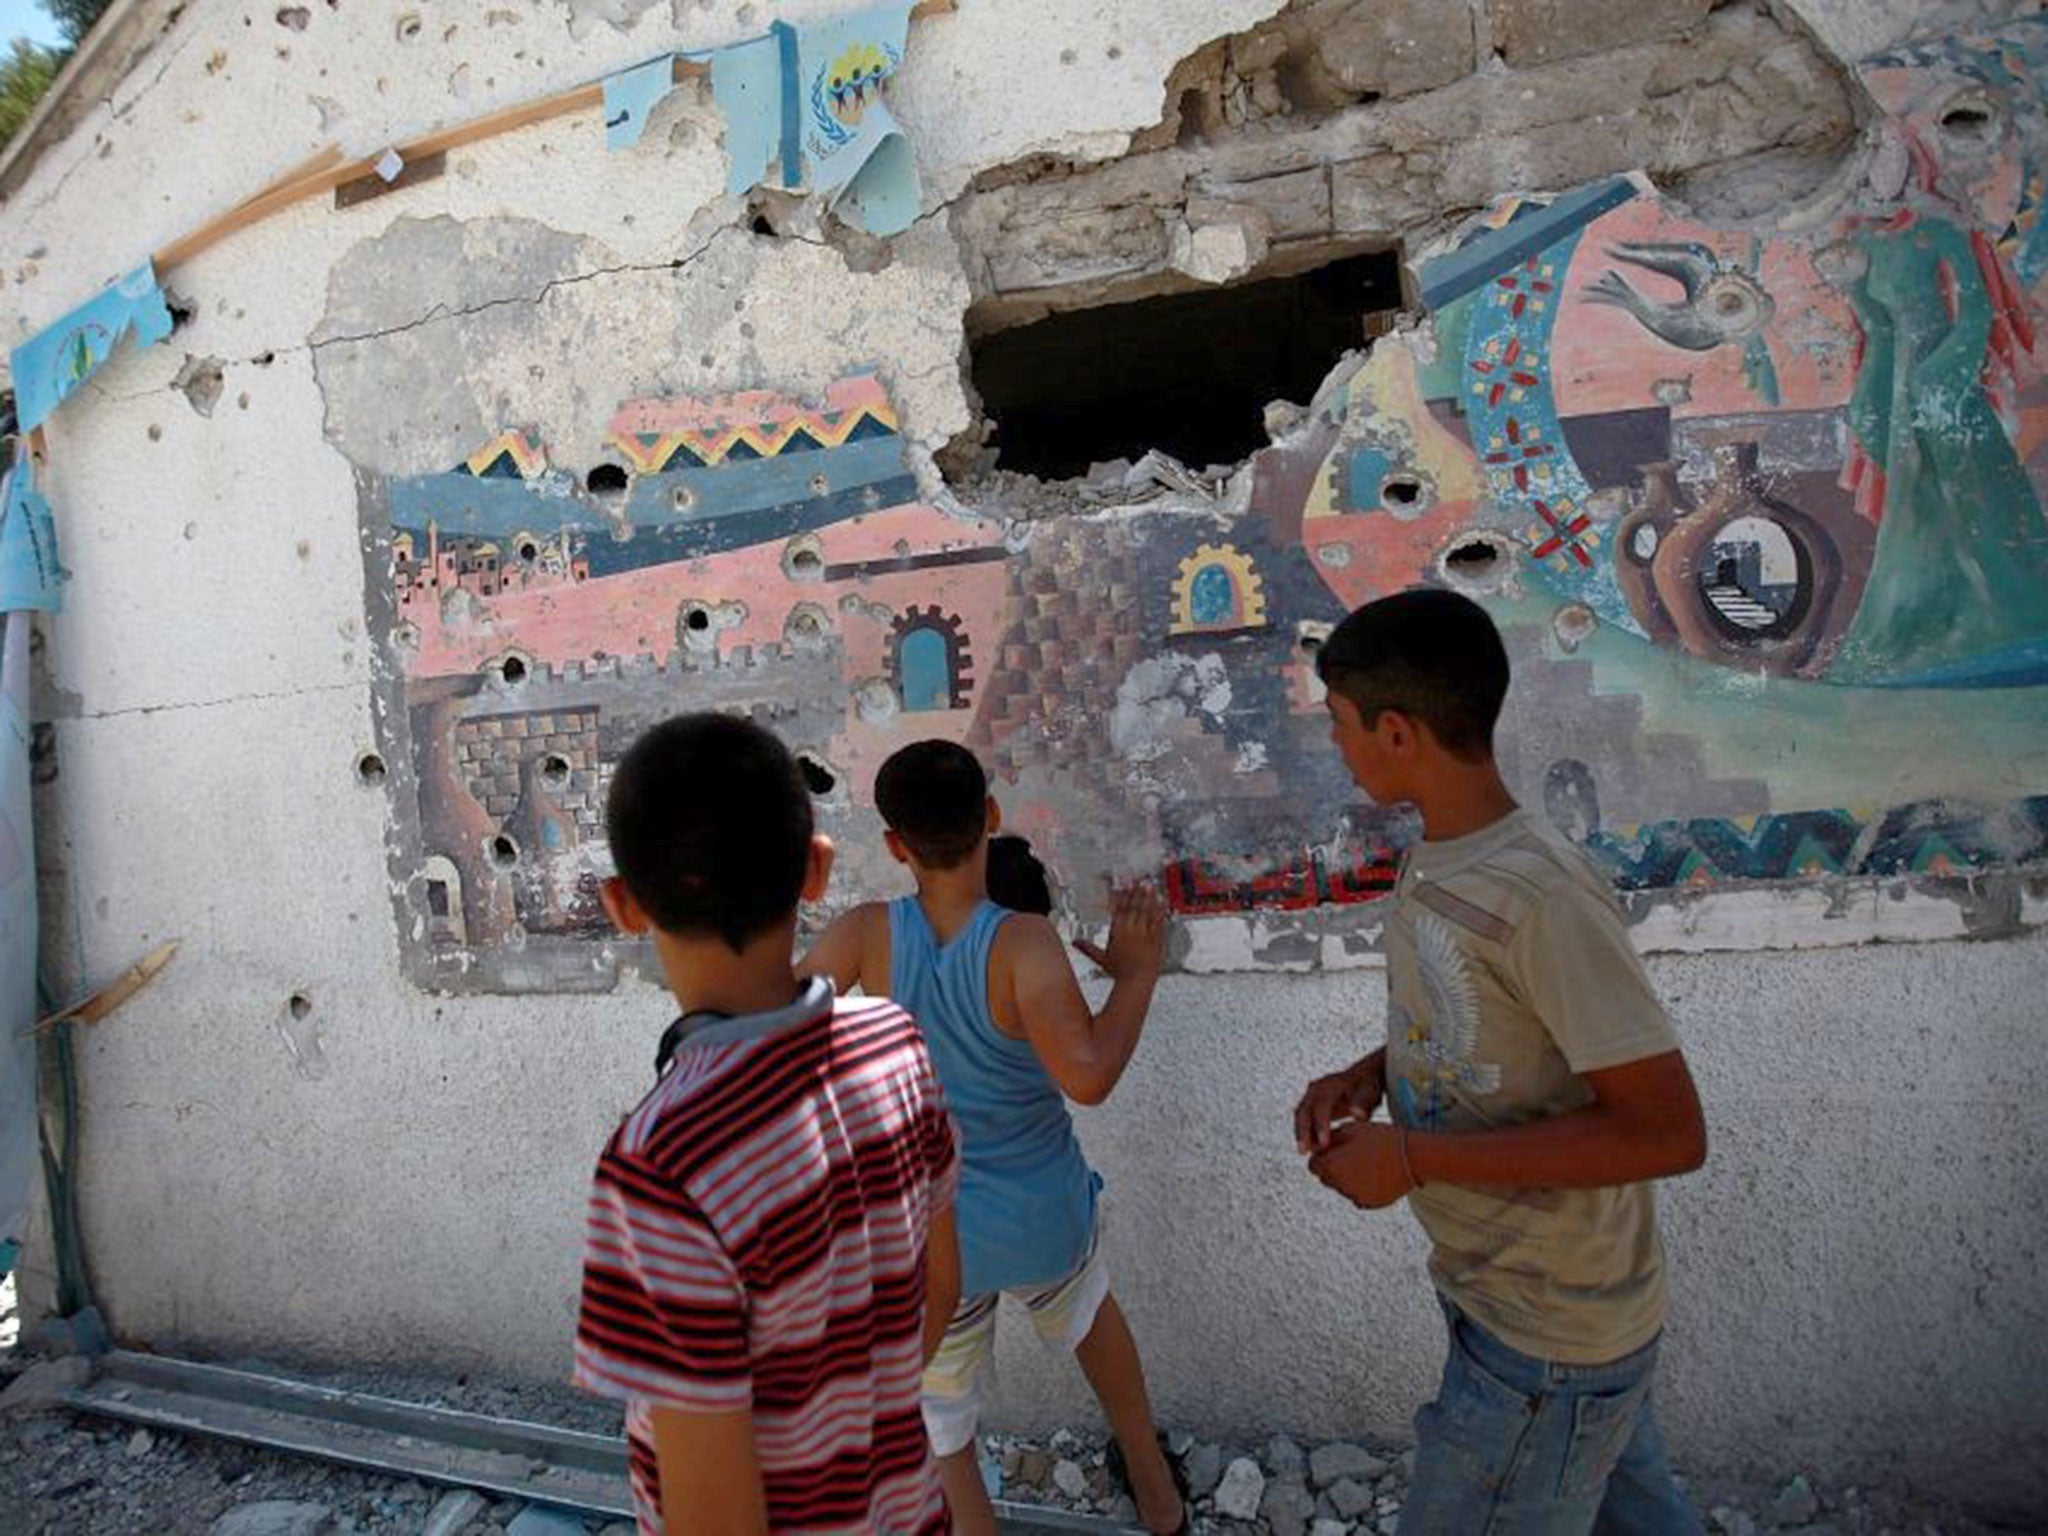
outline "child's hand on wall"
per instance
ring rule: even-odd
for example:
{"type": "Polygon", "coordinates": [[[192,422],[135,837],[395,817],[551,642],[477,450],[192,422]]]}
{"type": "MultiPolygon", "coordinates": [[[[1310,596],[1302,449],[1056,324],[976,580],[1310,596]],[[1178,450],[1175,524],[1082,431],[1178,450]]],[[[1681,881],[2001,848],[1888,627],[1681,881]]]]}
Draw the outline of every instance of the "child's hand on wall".
{"type": "Polygon", "coordinates": [[[1133,884],[1114,890],[1111,897],[1111,922],[1105,945],[1099,946],[1087,940],[1077,940],[1074,946],[1114,979],[1125,980],[1157,976],[1163,965],[1167,911],[1156,889],[1146,884],[1133,884]]]}

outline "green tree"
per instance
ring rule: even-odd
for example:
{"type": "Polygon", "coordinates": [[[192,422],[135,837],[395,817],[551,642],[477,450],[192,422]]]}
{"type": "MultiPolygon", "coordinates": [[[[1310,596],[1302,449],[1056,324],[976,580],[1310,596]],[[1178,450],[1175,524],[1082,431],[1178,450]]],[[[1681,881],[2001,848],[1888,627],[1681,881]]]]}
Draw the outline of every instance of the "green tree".
{"type": "Polygon", "coordinates": [[[42,7],[56,22],[70,45],[75,48],[109,4],[111,0],[38,0],[42,7]]]}
{"type": "Polygon", "coordinates": [[[0,146],[4,146],[27,120],[59,71],[66,56],[63,52],[42,48],[24,38],[13,39],[10,53],[0,59],[0,146]]]}

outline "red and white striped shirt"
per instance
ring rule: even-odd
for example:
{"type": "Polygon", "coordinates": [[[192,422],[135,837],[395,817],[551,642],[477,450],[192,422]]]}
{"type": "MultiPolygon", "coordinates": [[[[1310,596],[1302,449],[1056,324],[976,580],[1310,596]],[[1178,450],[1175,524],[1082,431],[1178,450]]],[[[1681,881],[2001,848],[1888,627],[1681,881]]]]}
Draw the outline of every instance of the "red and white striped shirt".
{"type": "Polygon", "coordinates": [[[795,1005],[776,1014],[716,1021],[685,1037],[667,1074],[613,1136],[596,1167],[574,1367],[578,1386],[626,1402],[631,1476],[643,1536],[664,1533],[649,1409],[708,1412],[751,1410],[772,1531],[942,1533],[950,1528],[919,1412],[926,1241],[931,1211],[950,1206],[958,1172],[954,1133],[923,1042],[911,1017],[888,1000],[834,1000],[829,983],[814,981],[795,1005]]]}

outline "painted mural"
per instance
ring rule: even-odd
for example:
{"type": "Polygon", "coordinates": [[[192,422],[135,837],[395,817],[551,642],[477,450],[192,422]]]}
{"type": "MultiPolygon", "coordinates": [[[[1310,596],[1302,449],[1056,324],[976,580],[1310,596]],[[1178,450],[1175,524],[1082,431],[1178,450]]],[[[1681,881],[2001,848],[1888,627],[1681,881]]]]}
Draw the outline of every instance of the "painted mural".
{"type": "Polygon", "coordinates": [[[1497,615],[1517,666],[1500,751],[1517,791],[1648,902],[1758,882],[2003,879],[2048,862],[2048,378],[2038,331],[2048,314],[2048,21],[1977,39],[1948,39],[1871,60],[1863,77],[1887,116],[1865,180],[1823,221],[1734,231],[1698,225],[1632,178],[1498,207],[1417,272],[1426,315],[1340,368],[1300,422],[1213,500],[1182,486],[1143,502],[1027,523],[923,499],[880,374],[841,379],[813,401],[759,392],[626,402],[611,426],[612,460],[577,472],[550,462],[543,429],[511,430],[444,474],[364,484],[366,553],[387,644],[398,907],[415,977],[428,986],[539,989],[609,985],[615,960],[593,892],[606,867],[600,814],[608,767],[645,724],[688,707],[748,710],[796,746],[841,852],[840,899],[897,887],[867,798],[876,766],[899,744],[935,734],[968,743],[989,763],[1011,825],[1039,843],[1076,914],[1095,911],[1105,875],[1154,874],[1184,918],[1264,912],[1280,927],[1264,961],[1301,960],[1285,924],[1372,910],[1413,827],[1356,797],[1331,749],[1312,662],[1317,641],[1351,606],[1423,581],[1469,591],[1497,615]]]}

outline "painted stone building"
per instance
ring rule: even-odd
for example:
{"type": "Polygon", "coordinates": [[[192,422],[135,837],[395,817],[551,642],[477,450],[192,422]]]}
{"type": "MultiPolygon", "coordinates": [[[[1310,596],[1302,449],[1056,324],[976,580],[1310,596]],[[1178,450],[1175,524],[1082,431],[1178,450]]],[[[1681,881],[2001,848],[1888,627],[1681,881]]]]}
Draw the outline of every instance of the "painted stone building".
{"type": "MultiPolygon", "coordinates": [[[[48,968],[78,984],[180,935],[176,968],[86,1045],[89,1244],[118,1329],[166,1348],[429,1359],[541,1376],[564,1367],[582,1178],[604,1130],[637,1093],[662,1002],[595,904],[607,768],[645,724],[686,707],[749,711],[797,747],[843,859],[832,904],[895,888],[867,788],[890,750],[929,735],[973,746],[1085,924],[1107,874],[1158,878],[1176,914],[1171,978],[1129,1082],[1083,1129],[1115,1193],[1114,1255],[1168,1416],[1216,1429],[1397,1434],[1437,1364],[1417,1236],[1398,1215],[1361,1221],[1311,1183],[1290,1149],[1292,1097],[1384,1027],[1376,915],[1410,825],[1358,801],[1328,745],[1312,649],[1350,606],[1422,581],[1468,590],[1502,623],[1518,668],[1502,749],[1515,786],[1614,876],[1695,1059],[1716,1140],[1710,1167],[1664,1197],[1677,1281],[1667,1413],[1683,1459],[1724,1470],[1795,1456],[2021,1503],[2046,1493],[2041,1114],[2048,804],[2048,26],[2031,5],[1793,0],[1176,0],[1067,6],[964,0],[850,42],[833,5],[579,0],[266,6],[129,0],[0,167],[0,263],[19,340],[154,253],[175,329],[81,382],[48,423],[42,469],[73,578],[42,639],[40,843],[48,968]],[[793,136],[776,137],[734,94],[771,22],[803,36],[793,136]],[[348,157],[194,251],[185,238],[332,142],[348,157]]],[[[1027,1352],[1007,1372],[1021,1420],[1073,1407],[1076,1382],[1027,1352]]]]}

